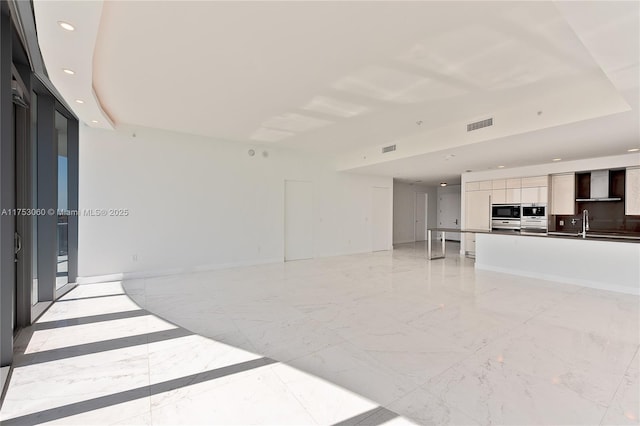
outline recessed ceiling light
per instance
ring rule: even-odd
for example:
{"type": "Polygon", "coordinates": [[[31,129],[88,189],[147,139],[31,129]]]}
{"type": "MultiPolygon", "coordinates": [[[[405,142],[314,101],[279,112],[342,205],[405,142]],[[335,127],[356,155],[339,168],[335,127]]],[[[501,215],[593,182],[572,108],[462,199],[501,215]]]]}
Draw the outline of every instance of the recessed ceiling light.
{"type": "Polygon", "coordinates": [[[58,21],[58,24],[64,29],[68,31],[74,31],[75,29],[75,27],[69,23],[64,21],[58,21]]]}
{"type": "Polygon", "coordinates": [[[441,182],[440,185],[442,187],[446,187],[447,185],[447,183],[445,182],[441,182]]]}
{"type": "Polygon", "coordinates": [[[84,101],[80,99],[76,99],[75,102],[79,104],[83,104],[84,102],[84,101]]]}
{"type": "Polygon", "coordinates": [[[75,73],[76,72],[70,69],[63,69],[63,72],[67,73],[65,74],[74,75],[75,73]]]}
{"type": "Polygon", "coordinates": [[[561,158],[555,158],[553,159],[552,160],[552,161],[557,162],[557,161],[561,161],[561,158]]]}
{"type": "Polygon", "coordinates": [[[500,165],[496,167],[500,169],[505,168],[505,166],[504,165],[500,165]]]}
{"type": "Polygon", "coordinates": [[[640,151],[640,148],[632,148],[627,150],[629,151],[627,152],[635,152],[640,151]]]}
{"type": "Polygon", "coordinates": [[[91,120],[91,123],[97,124],[100,122],[97,120],[91,120]]]}

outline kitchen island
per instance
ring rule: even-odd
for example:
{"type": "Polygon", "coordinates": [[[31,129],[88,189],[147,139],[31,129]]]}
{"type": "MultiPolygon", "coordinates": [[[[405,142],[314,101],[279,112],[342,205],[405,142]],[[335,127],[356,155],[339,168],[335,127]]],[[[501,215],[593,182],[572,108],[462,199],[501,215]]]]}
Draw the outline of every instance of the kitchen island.
{"type": "Polygon", "coordinates": [[[476,234],[476,268],[508,273],[542,279],[562,282],[630,294],[640,295],[640,240],[633,240],[588,238],[584,239],[576,236],[546,236],[532,237],[489,232],[476,234]]]}
{"type": "MultiPolygon", "coordinates": [[[[579,285],[594,288],[636,295],[640,295],[640,238],[618,235],[610,235],[593,233],[584,239],[574,234],[551,233],[527,234],[511,231],[503,231],[455,230],[455,232],[472,232],[476,234],[476,268],[481,269],[579,285]]],[[[454,229],[434,228],[433,231],[454,232],[454,229]]]]}

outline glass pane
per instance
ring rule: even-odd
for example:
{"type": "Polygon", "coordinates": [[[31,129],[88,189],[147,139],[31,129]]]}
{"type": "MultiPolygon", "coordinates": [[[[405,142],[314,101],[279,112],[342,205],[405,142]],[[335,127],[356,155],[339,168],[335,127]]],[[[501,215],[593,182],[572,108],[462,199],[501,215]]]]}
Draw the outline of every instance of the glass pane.
{"type": "Polygon", "coordinates": [[[56,290],[68,283],[68,213],[68,173],[67,138],[67,119],[56,111],[55,121],[58,146],[58,201],[57,232],[57,244],[58,248],[57,259],[56,290]]]}
{"type": "MultiPolygon", "coordinates": [[[[37,112],[38,100],[37,96],[34,92],[32,95],[30,111],[31,115],[31,127],[30,156],[29,160],[30,164],[31,184],[31,207],[38,208],[37,173],[37,112]]],[[[38,247],[37,242],[38,232],[37,234],[38,215],[31,215],[31,233],[32,237],[31,246],[31,275],[32,279],[31,300],[33,306],[38,302],[38,284],[37,253],[38,247]]]]}

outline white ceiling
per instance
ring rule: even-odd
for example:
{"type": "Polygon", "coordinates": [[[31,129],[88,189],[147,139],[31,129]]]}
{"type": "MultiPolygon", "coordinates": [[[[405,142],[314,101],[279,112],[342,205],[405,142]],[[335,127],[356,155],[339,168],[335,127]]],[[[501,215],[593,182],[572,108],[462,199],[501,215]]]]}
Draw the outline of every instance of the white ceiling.
{"type": "MultiPolygon", "coordinates": [[[[117,122],[193,133],[235,141],[292,148],[334,158],[340,169],[436,182],[454,178],[467,169],[477,170],[504,164],[508,167],[546,162],[555,156],[570,159],[619,154],[639,144],[638,98],[639,2],[294,2],[117,2],[104,2],[92,58],[92,83],[102,107],[117,122]],[[466,122],[495,116],[495,126],[466,134],[466,122]],[[399,151],[382,158],[380,147],[396,142],[399,151]],[[452,153],[456,155],[443,163],[443,156],[452,153]]],[[[40,39],[50,35],[39,24],[79,9],[74,2],[55,2],[55,13],[36,7],[40,39]]],[[[56,56],[56,48],[72,55],[62,41],[46,56],[56,56]]]]}
{"type": "Polygon", "coordinates": [[[33,2],[38,36],[38,40],[49,78],[80,119],[94,127],[113,129],[113,121],[103,110],[93,88],[93,55],[102,9],[102,1],[47,1],[37,0],[33,2]],[[75,31],[65,31],[58,22],[74,23],[75,31]],[[73,75],[65,74],[64,69],[74,71],[73,75]]]}

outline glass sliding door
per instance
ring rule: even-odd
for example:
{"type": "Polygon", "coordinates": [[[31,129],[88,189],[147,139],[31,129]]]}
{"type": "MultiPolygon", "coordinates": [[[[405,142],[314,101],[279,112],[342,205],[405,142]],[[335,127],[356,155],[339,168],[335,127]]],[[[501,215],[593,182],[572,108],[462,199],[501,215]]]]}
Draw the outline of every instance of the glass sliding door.
{"type": "Polygon", "coordinates": [[[57,203],[57,259],[56,282],[56,291],[68,283],[68,230],[69,220],[68,211],[69,209],[68,198],[68,133],[67,118],[57,111],[55,113],[55,126],[57,142],[57,190],[58,194],[57,203]]]}

